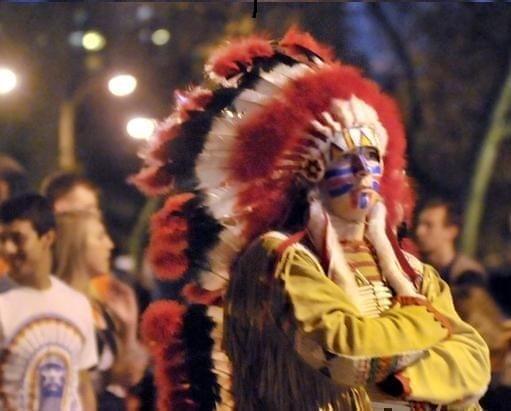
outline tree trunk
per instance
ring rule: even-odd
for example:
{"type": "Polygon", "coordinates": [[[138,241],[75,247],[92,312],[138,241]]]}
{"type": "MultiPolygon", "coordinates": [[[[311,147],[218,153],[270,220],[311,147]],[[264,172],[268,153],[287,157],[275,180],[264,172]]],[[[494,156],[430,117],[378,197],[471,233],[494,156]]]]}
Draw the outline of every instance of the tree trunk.
{"type": "Polygon", "coordinates": [[[484,137],[479,153],[471,184],[464,215],[464,228],[462,236],[462,251],[468,255],[474,255],[477,250],[480,225],[484,211],[484,203],[498,153],[498,149],[502,140],[510,134],[510,126],[507,118],[511,111],[511,64],[508,64],[508,71],[498,100],[493,111],[488,129],[484,137]]]}

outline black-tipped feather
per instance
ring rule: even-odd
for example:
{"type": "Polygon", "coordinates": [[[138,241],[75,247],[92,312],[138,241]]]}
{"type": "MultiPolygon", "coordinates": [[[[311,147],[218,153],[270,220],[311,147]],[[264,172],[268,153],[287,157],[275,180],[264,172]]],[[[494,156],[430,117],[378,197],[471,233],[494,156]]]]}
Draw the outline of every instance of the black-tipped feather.
{"type": "Polygon", "coordinates": [[[216,375],[213,371],[212,351],[214,342],[210,335],[214,325],[212,319],[208,317],[206,305],[191,305],[185,315],[184,319],[182,336],[185,347],[185,356],[189,379],[191,385],[189,393],[191,397],[198,406],[197,411],[212,411],[216,409],[216,403],[220,402],[220,388],[217,381],[216,375]]]}

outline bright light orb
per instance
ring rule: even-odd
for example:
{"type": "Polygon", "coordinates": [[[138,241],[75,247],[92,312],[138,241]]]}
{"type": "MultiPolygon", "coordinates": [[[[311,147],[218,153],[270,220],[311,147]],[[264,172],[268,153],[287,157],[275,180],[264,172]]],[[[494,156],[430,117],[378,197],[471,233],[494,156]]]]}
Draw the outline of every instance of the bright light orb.
{"type": "Polygon", "coordinates": [[[17,77],[15,73],[11,70],[7,68],[3,67],[0,67],[0,94],[6,94],[10,92],[16,87],[17,83],[17,77]]]}
{"type": "Polygon", "coordinates": [[[137,86],[137,80],[134,76],[127,74],[123,74],[112,77],[109,81],[108,86],[109,91],[114,95],[121,97],[126,96],[134,92],[137,86]]]}
{"type": "Polygon", "coordinates": [[[156,120],[150,118],[138,117],[132,119],[128,121],[126,129],[128,134],[133,138],[139,140],[149,140],[153,135],[155,131],[156,127],[156,120]]]}
{"type": "Polygon", "coordinates": [[[82,45],[86,50],[91,51],[99,51],[105,47],[106,43],[106,39],[102,34],[97,31],[88,31],[83,35],[82,40],[82,45]]]}
{"type": "Polygon", "coordinates": [[[152,33],[151,40],[154,44],[158,46],[162,46],[168,43],[171,37],[171,36],[170,32],[166,29],[158,29],[152,33]]]}

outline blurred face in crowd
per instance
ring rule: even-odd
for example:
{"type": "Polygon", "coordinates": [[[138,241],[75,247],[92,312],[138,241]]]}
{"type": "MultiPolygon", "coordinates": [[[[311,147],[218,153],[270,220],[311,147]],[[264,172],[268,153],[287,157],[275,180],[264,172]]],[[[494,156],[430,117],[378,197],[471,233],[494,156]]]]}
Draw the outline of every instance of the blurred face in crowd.
{"type": "Polygon", "coordinates": [[[322,184],[323,190],[326,194],[326,206],[335,215],[346,220],[356,222],[364,220],[371,209],[379,198],[380,181],[382,173],[382,167],[380,155],[377,148],[369,146],[362,146],[349,151],[333,153],[331,162],[328,167],[322,184]]]}
{"type": "Polygon", "coordinates": [[[1,203],[9,198],[10,194],[10,190],[9,185],[5,180],[0,179],[0,203],[1,203]]]}
{"type": "Polygon", "coordinates": [[[99,218],[90,218],[86,228],[86,237],[85,242],[86,246],[85,255],[85,263],[87,271],[91,276],[105,274],[109,272],[111,252],[114,246],[113,242],[108,234],[104,225],[99,218]]]}
{"type": "Polygon", "coordinates": [[[54,204],[54,209],[56,213],[59,213],[73,211],[89,211],[93,212],[99,210],[97,194],[87,186],[82,184],[79,184],[74,187],[65,195],[57,199],[54,204]]]}
{"type": "Polygon", "coordinates": [[[447,223],[447,211],[445,207],[441,206],[436,206],[422,210],[418,218],[416,233],[417,242],[422,253],[427,254],[434,252],[444,247],[453,245],[458,233],[458,229],[455,225],[447,223]]]}
{"type": "Polygon", "coordinates": [[[34,276],[36,270],[48,257],[51,252],[51,248],[54,240],[54,231],[52,230],[42,235],[39,235],[29,220],[15,220],[11,223],[0,226],[0,256],[6,261],[10,268],[9,275],[14,281],[25,284],[30,283],[30,279],[34,276]]]}

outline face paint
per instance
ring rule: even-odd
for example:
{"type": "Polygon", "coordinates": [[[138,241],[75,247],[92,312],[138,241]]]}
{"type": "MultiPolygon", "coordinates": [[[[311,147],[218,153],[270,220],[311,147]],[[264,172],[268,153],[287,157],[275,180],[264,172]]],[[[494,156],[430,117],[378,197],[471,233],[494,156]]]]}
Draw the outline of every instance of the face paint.
{"type": "Polygon", "coordinates": [[[361,209],[366,209],[369,205],[370,202],[369,193],[361,193],[359,197],[359,202],[358,207],[361,209]]]}
{"type": "Polygon", "coordinates": [[[373,180],[370,185],[359,187],[363,189],[370,189],[379,192],[379,182],[382,172],[378,153],[373,147],[362,147],[345,154],[337,161],[329,167],[325,174],[325,181],[328,194],[332,197],[336,197],[344,195],[348,193],[357,186],[356,182],[367,176],[371,176],[373,180]]]}
{"type": "Polygon", "coordinates": [[[328,192],[331,197],[335,197],[343,195],[349,192],[353,187],[353,171],[351,167],[340,166],[329,170],[325,173],[325,180],[327,187],[328,192]]]}
{"type": "Polygon", "coordinates": [[[378,197],[378,193],[380,189],[380,181],[382,173],[382,169],[379,154],[376,148],[363,146],[347,152],[338,152],[335,158],[331,163],[325,174],[324,181],[324,187],[328,195],[330,204],[337,209],[337,213],[344,215],[349,215],[352,211],[359,213],[366,214],[378,197]]]}

